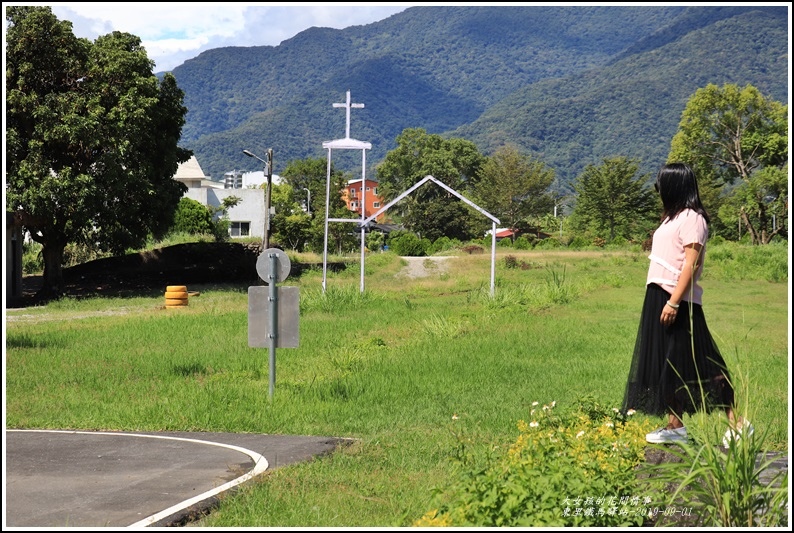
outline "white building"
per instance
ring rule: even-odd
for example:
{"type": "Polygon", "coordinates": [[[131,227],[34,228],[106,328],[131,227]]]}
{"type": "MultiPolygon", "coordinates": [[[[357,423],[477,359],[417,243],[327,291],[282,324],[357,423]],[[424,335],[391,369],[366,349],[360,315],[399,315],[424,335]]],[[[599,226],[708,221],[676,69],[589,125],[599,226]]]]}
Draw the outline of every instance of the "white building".
{"type": "Polygon", "coordinates": [[[224,199],[231,196],[242,198],[238,204],[228,210],[231,237],[255,237],[264,238],[265,189],[259,188],[246,187],[245,173],[242,177],[243,188],[224,188],[224,183],[215,181],[204,174],[194,155],[187,162],[180,164],[173,178],[188,185],[188,189],[184,196],[209,207],[218,207],[222,205],[224,199]]]}

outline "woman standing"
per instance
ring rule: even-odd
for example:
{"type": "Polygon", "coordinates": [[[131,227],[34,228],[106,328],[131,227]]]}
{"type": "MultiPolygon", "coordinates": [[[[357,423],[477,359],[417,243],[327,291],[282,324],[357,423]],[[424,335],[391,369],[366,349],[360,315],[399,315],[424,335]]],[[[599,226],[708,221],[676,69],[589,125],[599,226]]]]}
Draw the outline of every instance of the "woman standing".
{"type": "Polygon", "coordinates": [[[661,197],[663,208],[660,225],[654,233],[642,313],[622,409],[634,409],[648,414],[668,417],[667,425],[646,435],[646,441],[653,443],[669,443],[686,441],[688,436],[681,417],[702,408],[709,412],[715,408],[725,409],[729,419],[729,428],[723,443],[727,447],[730,439],[742,431],[749,436],[753,426],[734,414],[734,391],[726,365],[708,329],[702,307],[702,288],[698,283],[702,272],[709,218],[701,202],[695,176],[690,167],[682,163],[672,163],[662,167],[657,176],[655,187],[661,197]]]}

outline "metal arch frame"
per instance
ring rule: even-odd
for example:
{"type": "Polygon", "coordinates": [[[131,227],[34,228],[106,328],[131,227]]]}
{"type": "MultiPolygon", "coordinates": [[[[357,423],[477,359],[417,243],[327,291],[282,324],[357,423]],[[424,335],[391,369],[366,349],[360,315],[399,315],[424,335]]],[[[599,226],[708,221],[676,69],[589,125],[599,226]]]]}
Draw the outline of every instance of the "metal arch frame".
{"type": "MultiPolygon", "coordinates": [[[[488,218],[492,221],[492,239],[490,285],[490,294],[493,298],[495,291],[495,265],[496,229],[500,220],[442,182],[430,175],[428,175],[367,218],[363,217],[364,212],[362,208],[362,219],[328,219],[328,190],[326,205],[326,235],[323,270],[323,293],[326,288],[326,265],[327,243],[327,225],[329,220],[336,222],[359,222],[361,229],[361,280],[360,291],[364,291],[364,230],[365,226],[384,212],[427,182],[431,181],[455,196],[488,218]]],[[[329,177],[327,186],[330,186],[330,149],[329,147],[328,167],[329,177]]],[[[362,183],[363,181],[363,170],[362,172],[362,183]]]]}

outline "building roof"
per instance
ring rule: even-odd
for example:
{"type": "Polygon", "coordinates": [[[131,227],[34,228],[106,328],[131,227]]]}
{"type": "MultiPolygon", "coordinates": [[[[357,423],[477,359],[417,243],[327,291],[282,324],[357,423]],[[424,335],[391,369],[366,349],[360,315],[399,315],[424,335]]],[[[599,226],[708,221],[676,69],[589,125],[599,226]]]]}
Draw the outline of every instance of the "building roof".
{"type": "Polygon", "coordinates": [[[174,179],[181,180],[189,180],[202,179],[211,180],[210,176],[205,175],[198,162],[194,154],[192,155],[189,160],[183,163],[180,163],[174,176],[174,179]]]}

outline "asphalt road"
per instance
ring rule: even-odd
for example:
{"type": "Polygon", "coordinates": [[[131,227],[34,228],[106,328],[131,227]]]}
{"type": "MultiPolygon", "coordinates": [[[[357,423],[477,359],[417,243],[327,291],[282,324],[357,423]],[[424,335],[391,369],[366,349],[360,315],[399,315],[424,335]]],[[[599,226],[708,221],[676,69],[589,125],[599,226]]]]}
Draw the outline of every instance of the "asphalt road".
{"type": "Polygon", "coordinates": [[[5,474],[3,529],[39,527],[162,527],[183,525],[205,514],[216,505],[220,496],[272,469],[321,456],[353,441],[346,439],[329,437],[220,433],[171,432],[159,433],[91,432],[42,430],[6,430],[4,434],[5,474]]]}

